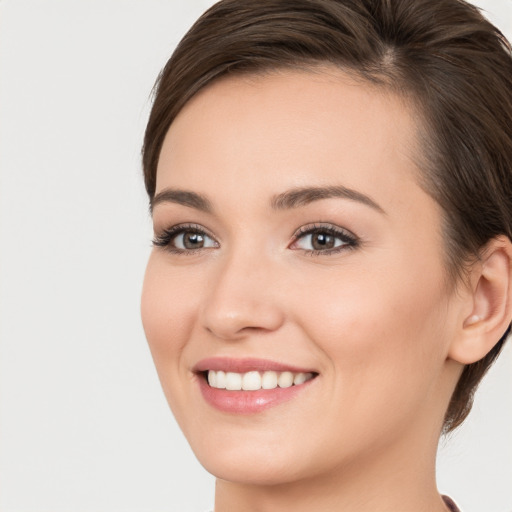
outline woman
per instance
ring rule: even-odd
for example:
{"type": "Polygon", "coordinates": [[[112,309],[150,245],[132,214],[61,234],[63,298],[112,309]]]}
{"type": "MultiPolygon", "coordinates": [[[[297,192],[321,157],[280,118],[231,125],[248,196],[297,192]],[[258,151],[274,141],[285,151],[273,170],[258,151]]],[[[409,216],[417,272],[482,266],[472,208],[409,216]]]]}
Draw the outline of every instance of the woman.
{"type": "Polygon", "coordinates": [[[198,459],[217,478],[215,511],[333,510],[366,512],[458,510],[451,500],[438,494],[435,479],[435,455],[440,434],[457,428],[469,413],[475,388],[504,345],[512,317],[512,56],[507,40],[475,8],[459,0],[223,0],[207,11],[184,37],[159,77],[143,149],[145,182],[152,210],[155,236],[142,296],[142,316],[147,338],[167,400],[198,459]]]}

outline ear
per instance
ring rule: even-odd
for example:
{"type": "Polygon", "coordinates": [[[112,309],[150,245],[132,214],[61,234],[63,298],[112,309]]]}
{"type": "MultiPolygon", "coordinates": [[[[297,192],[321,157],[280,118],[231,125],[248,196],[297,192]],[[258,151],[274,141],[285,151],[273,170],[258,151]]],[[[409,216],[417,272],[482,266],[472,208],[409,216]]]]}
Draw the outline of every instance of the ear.
{"type": "Polygon", "coordinates": [[[472,268],[470,272],[470,286],[467,298],[465,311],[461,316],[457,333],[452,342],[448,355],[452,359],[462,364],[471,364],[478,361],[487,355],[504,334],[512,320],[512,242],[505,236],[499,236],[488,242],[481,253],[481,258],[472,268]]]}

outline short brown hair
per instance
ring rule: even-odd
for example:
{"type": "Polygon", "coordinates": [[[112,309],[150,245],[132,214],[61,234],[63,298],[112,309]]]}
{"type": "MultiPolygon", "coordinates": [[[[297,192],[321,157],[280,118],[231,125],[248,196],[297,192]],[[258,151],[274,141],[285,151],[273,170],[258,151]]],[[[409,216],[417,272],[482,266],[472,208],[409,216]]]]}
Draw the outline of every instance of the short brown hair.
{"type": "MultiPolygon", "coordinates": [[[[326,63],[333,64],[365,80],[408,96],[419,108],[425,129],[422,138],[422,186],[442,206],[448,267],[451,277],[459,278],[471,259],[477,258],[485,243],[500,234],[512,239],[512,48],[501,32],[482,16],[477,8],[461,0],[222,0],[205,12],[182,39],[159,76],[155,88],[155,96],[145,135],[142,156],[146,190],[151,200],[155,193],[157,164],[164,138],[172,122],[184,105],[197,91],[221,76],[240,73],[258,73],[280,68],[312,66],[326,63]]],[[[500,352],[511,326],[485,358],[465,367],[454,392],[445,417],[444,431],[451,431],[463,422],[471,408],[476,387],[500,352]]]]}

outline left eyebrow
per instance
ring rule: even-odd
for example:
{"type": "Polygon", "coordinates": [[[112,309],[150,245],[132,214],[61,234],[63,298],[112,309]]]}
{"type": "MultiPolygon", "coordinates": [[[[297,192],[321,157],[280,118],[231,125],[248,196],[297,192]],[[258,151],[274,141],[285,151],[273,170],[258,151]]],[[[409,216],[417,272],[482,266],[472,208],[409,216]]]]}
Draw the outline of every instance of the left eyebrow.
{"type": "Polygon", "coordinates": [[[305,187],[292,189],[272,197],[271,202],[272,209],[278,210],[291,209],[301,207],[316,201],[331,198],[341,198],[356,201],[368,206],[382,214],[386,213],[382,207],[370,197],[358,191],[341,186],[327,186],[323,187],[305,187]]]}

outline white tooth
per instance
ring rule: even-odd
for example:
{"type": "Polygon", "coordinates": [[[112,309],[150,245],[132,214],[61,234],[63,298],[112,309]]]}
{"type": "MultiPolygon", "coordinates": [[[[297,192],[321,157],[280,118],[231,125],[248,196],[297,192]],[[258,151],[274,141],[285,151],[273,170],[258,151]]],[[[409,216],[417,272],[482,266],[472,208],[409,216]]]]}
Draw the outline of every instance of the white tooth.
{"type": "Polygon", "coordinates": [[[231,372],[227,372],[226,375],[226,389],[229,390],[241,390],[242,388],[242,375],[238,373],[231,372]]]}
{"type": "Polygon", "coordinates": [[[261,381],[261,387],[264,389],[274,389],[276,388],[278,383],[277,374],[275,371],[266,371],[265,373],[264,371],[261,381]]]}
{"type": "Polygon", "coordinates": [[[216,372],[212,370],[209,370],[208,373],[208,382],[210,386],[216,388],[216,372]]]}
{"type": "Polygon", "coordinates": [[[219,389],[225,389],[226,387],[226,373],[223,371],[217,371],[216,374],[216,385],[215,387],[219,389]]]}
{"type": "Polygon", "coordinates": [[[294,376],[293,383],[295,385],[299,385],[304,383],[307,379],[307,374],[305,373],[299,373],[294,376]]]}
{"type": "Polygon", "coordinates": [[[292,386],[294,378],[293,377],[293,373],[288,371],[285,371],[280,374],[278,378],[278,383],[279,387],[284,388],[286,388],[292,386]]]}
{"type": "Polygon", "coordinates": [[[242,390],[257,390],[261,389],[261,377],[258,371],[252,371],[244,374],[242,378],[242,390]]]}

